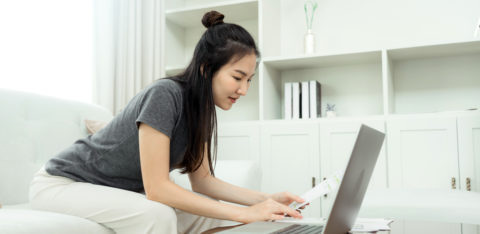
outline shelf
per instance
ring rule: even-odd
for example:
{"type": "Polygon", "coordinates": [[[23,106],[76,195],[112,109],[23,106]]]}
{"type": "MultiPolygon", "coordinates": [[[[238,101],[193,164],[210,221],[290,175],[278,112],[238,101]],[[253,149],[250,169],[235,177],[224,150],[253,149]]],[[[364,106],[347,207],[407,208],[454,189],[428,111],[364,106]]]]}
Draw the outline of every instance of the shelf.
{"type": "Polygon", "coordinates": [[[390,59],[396,61],[415,59],[430,58],[450,56],[461,55],[476,54],[480,53],[480,41],[471,41],[467,42],[461,42],[445,44],[433,45],[421,46],[417,47],[403,48],[391,49],[387,50],[390,59]]]}
{"type": "Polygon", "coordinates": [[[264,112],[263,119],[268,120],[283,119],[284,112],[283,108],[284,92],[284,84],[287,82],[298,82],[314,80],[318,81],[321,85],[321,110],[323,116],[327,103],[336,105],[337,109],[337,114],[339,117],[360,116],[383,115],[382,66],[381,51],[355,53],[317,56],[309,56],[277,58],[266,58],[263,62],[263,67],[262,72],[264,85],[263,88],[263,107],[264,112]]]}
{"type": "Polygon", "coordinates": [[[176,75],[184,71],[184,70],[186,66],[182,65],[177,65],[179,66],[167,66],[165,70],[166,75],[169,76],[176,75]]]}
{"type": "Polygon", "coordinates": [[[291,56],[287,57],[283,56],[279,57],[269,57],[262,59],[266,66],[267,65],[282,71],[288,70],[303,69],[326,67],[349,65],[372,63],[381,63],[381,51],[371,51],[369,52],[363,52],[343,54],[312,55],[310,56],[291,56]]]}
{"type": "Polygon", "coordinates": [[[241,21],[254,20],[258,19],[258,0],[243,0],[241,1],[230,1],[199,6],[189,7],[167,10],[165,11],[166,19],[180,26],[185,27],[197,27],[201,26],[201,19],[205,13],[211,10],[215,10],[220,12],[226,16],[224,20],[226,22],[236,22],[241,21]]]}
{"type": "Polygon", "coordinates": [[[389,68],[388,73],[391,74],[388,81],[392,84],[389,92],[392,98],[391,107],[388,114],[441,113],[447,111],[460,111],[475,108],[480,108],[480,41],[470,41],[466,42],[398,49],[387,50],[387,56],[389,64],[389,68]]]}
{"type": "Polygon", "coordinates": [[[168,67],[173,67],[172,72],[176,72],[175,68],[180,64],[189,64],[196,45],[205,31],[205,27],[201,24],[201,20],[205,12],[212,10],[216,10],[226,15],[225,22],[234,23],[243,27],[252,35],[258,46],[258,0],[229,1],[215,2],[210,1],[200,6],[191,6],[192,3],[198,3],[206,1],[199,1],[186,3],[188,7],[183,7],[179,8],[179,4],[185,4],[185,2],[176,0],[168,2],[177,5],[176,8],[165,11],[165,54],[169,57],[165,57],[167,72],[169,71],[168,67]]]}
{"type": "Polygon", "coordinates": [[[460,110],[456,111],[451,111],[433,112],[425,113],[403,114],[390,114],[385,116],[385,120],[396,119],[427,119],[451,117],[476,117],[480,118],[480,110],[460,110]]]}

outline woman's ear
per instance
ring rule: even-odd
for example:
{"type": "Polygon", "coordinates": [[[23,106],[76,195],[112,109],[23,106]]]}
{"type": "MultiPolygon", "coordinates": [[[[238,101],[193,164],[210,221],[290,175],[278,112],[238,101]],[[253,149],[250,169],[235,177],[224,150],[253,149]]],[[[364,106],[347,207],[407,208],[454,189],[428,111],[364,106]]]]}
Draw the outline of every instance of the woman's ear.
{"type": "Polygon", "coordinates": [[[205,78],[206,78],[205,73],[203,72],[205,72],[204,68],[205,70],[205,66],[208,66],[206,64],[202,64],[200,67],[200,74],[205,78]]]}

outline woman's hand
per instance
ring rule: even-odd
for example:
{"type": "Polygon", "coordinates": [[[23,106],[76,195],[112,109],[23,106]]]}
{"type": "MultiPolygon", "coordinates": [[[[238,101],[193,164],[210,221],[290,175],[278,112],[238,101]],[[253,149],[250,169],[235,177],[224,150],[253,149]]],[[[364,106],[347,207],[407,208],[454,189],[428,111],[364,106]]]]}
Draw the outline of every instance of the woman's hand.
{"type": "Polygon", "coordinates": [[[279,220],[284,218],[286,214],[287,215],[292,217],[301,219],[302,217],[300,213],[289,207],[274,200],[269,198],[269,199],[246,208],[244,212],[239,221],[243,223],[249,223],[259,221],[279,220]]]}
{"type": "MultiPolygon", "coordinates": [[[[295,201],[296,202],[299,204],[303,203],[305,200],[298,196],[290,193],[288,192],[280,192],[282,193],[278,193],[272,194],[268,197],[280,203],[288,206],[289,205],[293,202],[295,201]]],[[[308,203],[303,206],[297,209],[297,211],[301,213],[301,209],[302,210],[307,206],[310,204],[308,203]]]]}
{"type": "Polygon", "coordinates": [[[290,204],[295,201],[296,202],[300,204],[304,202],[304,199],[296,195],[292,194],[288,192],[282,192],[278,193],[272,194],[268,197],[280,203],[288,206],[290,204]]]}

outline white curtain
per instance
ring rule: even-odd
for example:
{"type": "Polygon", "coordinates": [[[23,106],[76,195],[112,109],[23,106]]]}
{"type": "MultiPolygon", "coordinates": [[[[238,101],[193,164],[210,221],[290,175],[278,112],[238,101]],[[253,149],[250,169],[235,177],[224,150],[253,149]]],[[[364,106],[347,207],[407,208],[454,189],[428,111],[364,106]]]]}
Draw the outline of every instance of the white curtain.
{"type": "Polygon", "coordinates": [[[163,65],[163,61],[161,61],[163,13],[163,2],[159,0],[94,0],[94,23],[95,31],[94,35],[95,57],[94,87],[93,92],[94,102],[109,109],[115,114],[121,111],[133,96],[156,79],[161,78],[163,65]]]}

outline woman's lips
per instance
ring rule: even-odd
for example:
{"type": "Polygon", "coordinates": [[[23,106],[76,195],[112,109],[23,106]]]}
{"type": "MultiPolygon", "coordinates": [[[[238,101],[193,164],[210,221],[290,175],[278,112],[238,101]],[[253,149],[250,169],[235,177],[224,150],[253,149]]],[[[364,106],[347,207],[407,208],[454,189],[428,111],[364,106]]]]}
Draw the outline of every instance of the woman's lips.
{"type": "Polygon", "coordinates": [[[233,103],[237,102],[236,101],[236,99],[234,98],[229,97],[230,101],[233,103]]]}

